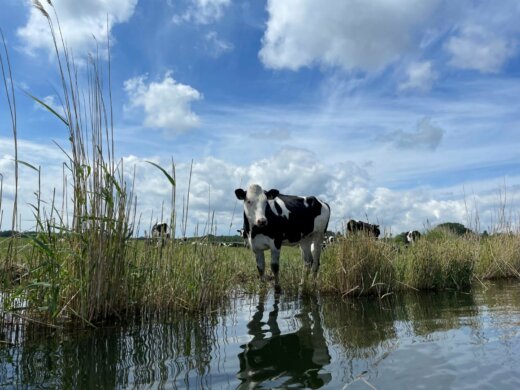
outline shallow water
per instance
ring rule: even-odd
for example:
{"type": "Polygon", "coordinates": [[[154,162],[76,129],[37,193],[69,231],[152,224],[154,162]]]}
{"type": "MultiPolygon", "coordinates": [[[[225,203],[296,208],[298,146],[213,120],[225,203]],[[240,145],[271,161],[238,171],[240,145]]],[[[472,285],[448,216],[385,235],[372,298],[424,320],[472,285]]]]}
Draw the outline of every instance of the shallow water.
{"type": "MultiPolygon", "coordinates": [[[[0,387],[59,388],[183,388],[240,389],[259,388],[402,389],[520,389],[520,282],[491,283],[486,290],[479,286],[470,293],[453,292],[409,294],[397,297],[352,299],[345,301],[332,297],[274,295],[272,291],[259,296],[243,298],[235,301],[221,313],[195,318],[179,318],[169,322],[86,331],[72,334],[51,334],[44,337],[26,336],[25,342],[17,346],[0,343],[0,387]]],[[[0,340],[9,340],[11,335],[0,332],[0,340]]]]}

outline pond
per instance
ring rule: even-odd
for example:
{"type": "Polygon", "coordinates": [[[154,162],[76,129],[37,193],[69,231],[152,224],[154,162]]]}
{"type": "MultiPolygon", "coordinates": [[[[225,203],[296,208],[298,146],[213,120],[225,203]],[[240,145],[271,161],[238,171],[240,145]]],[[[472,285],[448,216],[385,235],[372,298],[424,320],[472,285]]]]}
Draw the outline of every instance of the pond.
{"type": "Polygon", "coordinates": [[[346,300],[324,296],[275,296],[273,291],[235,300],[225,309],[211,315],[179,318],[166,322],[69,333],[57,333],[39,337],[26,335],[23,343],[15,345],[4,343],[11,337],[4,332],[0,335],[0,388],[176,388],[239,389],[262,388],[397,389],[469,389],[480,388],[520,389],[520,281],[507,281],[477,286],[469,293],[451,291],[416,293],[382,298],[354,298],[346,300]]]}

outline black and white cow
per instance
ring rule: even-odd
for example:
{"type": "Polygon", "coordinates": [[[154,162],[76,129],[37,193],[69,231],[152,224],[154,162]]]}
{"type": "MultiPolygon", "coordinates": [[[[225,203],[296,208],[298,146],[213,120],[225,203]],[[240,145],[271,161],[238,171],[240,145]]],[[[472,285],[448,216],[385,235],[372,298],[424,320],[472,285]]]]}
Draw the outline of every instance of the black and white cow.
{"type": "Polygon", "coordinates": [[[151,230],[151,234],[152,238],[158,240],[158,244],[159,243],[163,246],[166,238],[169,238],[169,234],[167,233],[168,229],[168,227],[167,223],[158,223],[154,224],[151,230]]]}
{"type": "Polygon", "coordinates": [[[157,237],[166,236],[168,227],[167,223],[157,223],[155,224],[154,224],[151,231],[152,233],[152,237],[157,237]]]}
{"type": "Polygon", "coordinates": [[[320,388],[332,381],[332,375],[321,368],[330,364],[331,358],[322,321],[321,307],[316,296],[312,296],[308,299],[302,300],[299,309],[297,324],[291,332],[281,331],[279,323],[279,302],[276,297],[271,309],[266,303],[265,295],[260,294],[256,311],[247,325],[248,333],[252,338],[248,343],[240,346],[242,350],[238,355],[240,371],[236,375],[241,382],[238,389],[272,388],[275,383],[277,388],[320,388]]]}
{"type": "Polygon", "coordinates": [[[336,237],[333,235],[329,236],[324,237],[324,242],[323,240],[322,247],[323,249],[331,245],[336,241],[336,237]]]}
{"type": "Polygon", "coordinates": [[[247,232],[244,225],[244,227],[242,229],[238,229],[237,231],[244,241],[244,246],[248,247],[247,246],[249,245],[249,241],[247,232]]]}
{"type": "Polygon", "coordinates": [[[280,194],[275,188],[265,192],[260,185],[254,184],[248,187],[247,191],[236,189],[235,194],[238,199],[244,201],[244,228],[248,237],[249,245],[255,255],[260,278],[264,280],[265,264],[264,251],[271,249],[271,269],[274,275],[276,291],[280,291],[279,280],[279,258],[282,245],[294,245],[299,244],[307,270],[302,280],[302,284],[311,267],[315,278],[319,269],[322,244],[330,217],[330,209],[329,205],[313,196],[304,197],[280,194]]]}
{"type": "Polygon", "coordinates": [[[421,235],[419,231],[415,230],[413,231],[409,231],[406,236],[406,243],[409,244],[413,244],[417,242],[420,238],[421,235]]]}
{"type": "Polygon", "coordinates": [[[379,237],[380,233],[379,225],[375,225],[371,224],[361,221],[349,220],[347,224],[347,230],[350,234],[351,233],[363,232],[368,235],[376,238],[379,237]]]}

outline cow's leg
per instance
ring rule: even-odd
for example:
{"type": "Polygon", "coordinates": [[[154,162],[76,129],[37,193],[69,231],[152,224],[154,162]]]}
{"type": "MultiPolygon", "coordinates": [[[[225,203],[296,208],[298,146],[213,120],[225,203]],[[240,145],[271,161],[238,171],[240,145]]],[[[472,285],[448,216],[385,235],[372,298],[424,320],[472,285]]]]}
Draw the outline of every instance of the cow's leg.
{"type": "Polygon", "coordinates": [[[265,271],[265,262],[264,251],[262,250],[257,250],[254,252],[256,257],[257,267],[260,279],[263,281],[265,280],[265,275],[264,277],[265,271]]]}
{"type": "Polygon", "coordinates": [[[308,277],[309,272],[313,263],[313,259],[311,249],[311,241],[309,241],[305,240],[300,243],[300,246],[302,257],[304,261],[304,269],[300,285],[303,285],[308,277]]]}
{"type": "Polygon", "coordinates": [[[316,283],[317,274],[320,266],[320,258],[322,249],[322,245],[321,244],[323,240],[323,236],[321,235],[317,235],[317,236],[313,241],[312,248],[311,246],[312,255],[312,259],[313,259],[312,263],[313,279],[314,283],[316,283]]]}
{"type": "Polygon", "coordinates": [[[271,249],[271,269],[273,273],[275,282],[275,292],[279,293],[281,290],[279,283],[279,267],[280,249],[274,248],[275,249],[271,249]]]}

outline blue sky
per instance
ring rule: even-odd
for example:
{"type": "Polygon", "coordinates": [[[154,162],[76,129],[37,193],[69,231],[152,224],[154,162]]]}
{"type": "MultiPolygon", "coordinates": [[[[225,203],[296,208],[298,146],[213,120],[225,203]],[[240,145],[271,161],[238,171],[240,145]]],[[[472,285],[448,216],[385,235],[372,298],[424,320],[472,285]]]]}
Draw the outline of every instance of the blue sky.
{"type": "MultiPolygon", "coordinates": [[[[328,0],[241,1],[221,0],[83,0],[54,0],[68,46],[72,48],[81,73],[96,41],[105,43],[107,15],[111,45],[112,86],[117,152],[127,168],[135,166],[138,207],[146,226],[158,219],[162,207],[169,215],[170,188],[161,173],[144,161],[152,160],[166,167],[173,158],[177,165],[178,199],[186,195],[190,161],[193,165],[188,234],[203,231],[209,211],[214,212],[218,233],[226,234],[242,225],[233,190],[253,182],[289,194],[318,195],[332,205],[332,230],[340,230],[345,220],[352,218],[379,222],[392,234],[449,221],[470,224],[478,212],[481,230],[497,227],[500,206],[506,203],[509,221],[518,226],[520,185],[520,4],[517,0],[490,1],[392,0],[328,0]]],[[[66,145],[66,132],[62,125],[23,94],[24,89],[59,109],[59,81],[44,18],[27,1],[3,0],[0,22],[10,52],[17,97],[20,159],[43,167],[45,192],[49,197],[53,188],[61,189],[63,155],[52,141],[66,145]]],[[[4,215],[9,215],[9,200],[13,192],[13,149],[4,93],[0,99],[0,171],[4,178],[4,215]]],[[[32,172],[22,169],[20,186],[24,204],[31,203],[37,183],[32,172]]],[[[22,228],[29,230],[34,223],[29,211],[22,211],[22,228]]]]}

